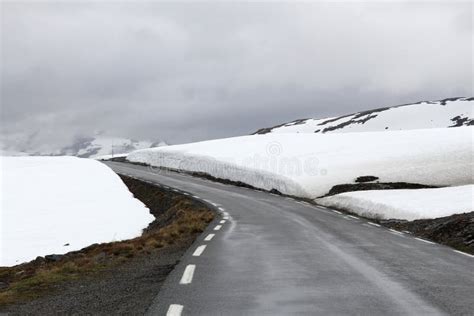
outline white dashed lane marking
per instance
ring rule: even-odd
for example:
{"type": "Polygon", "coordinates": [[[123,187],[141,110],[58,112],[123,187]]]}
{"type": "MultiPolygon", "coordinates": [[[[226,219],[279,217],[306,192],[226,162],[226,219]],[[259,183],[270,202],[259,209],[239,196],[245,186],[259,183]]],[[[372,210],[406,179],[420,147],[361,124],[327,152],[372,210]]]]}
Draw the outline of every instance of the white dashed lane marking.
{"type": "Polygon", "coordinates": [[[211,241],[212,239],[215,235],[216,234],[209,234],[205,237],[204,241],[211,241]]]}
{"type": "Polygon", "coordinates": [[[192,281],[194,273],[196,266],[191,264],[187,266],[186,267],[180,281],[180,284],[190,284],[192,281]]]}
{"type": "Polygon", "coordinates": [[[435,244],[435,243],[430,241],[415,237],[414,236],[415,239],[429,244],[435,244]]]}
{"type": "Polygon", "coordinates": [[[171,304],[167,312],[166,316],[180,316],[182,313],[184,307],[181,305],[175,304],[171,304]]]}
{"type": "Polygon", "coordinates": [[[403,234],[401,233],[397,233],[390,231],[389,232],[390,234],[395,235],[401,237],[403,237],[403,234]]]}
{"type": "Polygon", "coordinates": [[[223,224],[227,221],[226,220],[222,220],[218,223],[223,224]]]}
{"type": "Polygon", "coordinates": [[[380,225],[372,222],[368,222],[368,224],[373,226],[380,227],[382,227],[380,225]]]}
{"type": "Polygon", "coordinates": [[[206,245],[202,245],[198,247],[197,247],[193,254],[193,256],[199,256],[203,253],[207,246],[206,245]]]}
{"type": "Polygon", "coordinates": [[[332,210],[333,212],[338,214],[342,214],[342,213],[336,210],[332,210]]]}
{"type": "Polygon", "coordinates": [[[389,229],[389,231],[395,234],[402,235],[403,235],[403,233],[393,229],[389,229]]]}
{"type": "Polygon", "coordinates": [[[347,217],[351,217],[350,218],[358,220],[359,218],[355,216],[349,215],[347,215],[347,217]]]}
{"type": "Polygon", "coordinates": [[[222,225],[216,225],[214,229],[216,231],[220,230],[222,227],[222,225]]]}

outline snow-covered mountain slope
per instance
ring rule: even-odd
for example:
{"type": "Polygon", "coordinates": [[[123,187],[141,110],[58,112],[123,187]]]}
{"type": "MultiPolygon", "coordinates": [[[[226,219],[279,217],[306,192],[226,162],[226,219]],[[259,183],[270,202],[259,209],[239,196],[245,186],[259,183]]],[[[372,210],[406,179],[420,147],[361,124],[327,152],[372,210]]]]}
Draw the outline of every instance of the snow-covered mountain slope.
{"type": "Polygon", "coordinates": [[[331,133],[404,130],[416,129],[439,128],[454,127],[474,125],[474,97],[468,98],[452,98],[436,101],[424,101],[416,103],[382,108],[360,112],[344,116],[319,119],[301,119],[272,127],[258,130],[255,134],[278,133],[331,133]]]}
{"type": "Polygon", "coordinates": [[[382,219],[390,219],[392,218],[410,220],[444,217],[457,213],[465,213],[474,211],[473,197],[474,195],[474,185],[450,187],[409,190],[380,190],[349,192],[339,194],[323,198],[316,200],[319,204],[338,209],[348,210],[357,214],[367,217],[382,219]]]}
{"type": "Polygon", "coordinates": [[[75,156],[83,158],[104,158],[129,153],[135,150],[156,147],[167,146],[167,143],[163,141],[139,141],[131,139],[119,137],[112,137],[100,135],[93,137],[82,137],[78,138],[70,145],[54,150],[39,150],[33,147],[22,147],[20,151],[16,148],[2,148],[0,151],[0,156],[23,156],[27,155],[38,156],[75,156]]]}
{"type": "Polygon", "coordinates": [[[88,246],[94,243],[109,242],[133,238],[141,235],[142,231],[154,218],[144,204],[135,198],[118,176],[109,168],[96,160],[71,157],[0,157],[2,177],[2,185],[0,197],[1,219],[0,266],[11,266],[49,254],[61,254],[88,246]]]}
{"type": "Polygon", "coordinates": [[[99,136],[92,138],[85,138],[79,139],[72,145],[64,148],[60,150],[60,155],[67,155],[76,156],[84,158],[94,158],[108,155],[129,153],[135,150],[153,147],[159,147],[168,145],[164,142],[138,141],[125,138],[111,137],[99,136]]]}
{"type": "Polygon", "coordinates": [[[472,171],[474,167],[472,158],[473,150],[472,141],[474,127],[449,128],[380,132],[317,134],[272,133],[264,135],[254,135],[134,151],[126,157],[130,161],[193,172],[202,172],[218,178],[242,182],[261,189],[270,190],[275,189],[282,193],[312,199],[325,195],[335,185],[352,183],[360,176],[377,176],[380,182],[404,182],[438,186],[461,185],[472,183],[472,171]]]}

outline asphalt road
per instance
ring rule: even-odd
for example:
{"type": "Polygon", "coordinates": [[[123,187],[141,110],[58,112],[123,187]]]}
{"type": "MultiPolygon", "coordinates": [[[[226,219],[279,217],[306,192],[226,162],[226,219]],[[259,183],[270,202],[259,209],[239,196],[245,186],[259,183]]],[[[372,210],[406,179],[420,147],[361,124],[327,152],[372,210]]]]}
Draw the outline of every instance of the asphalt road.
{"type": "Polygon", "coordinates": [[[116,172],[173,188],[209,201],[223,210],[222,217],[215,220],[189,250],[180,263],[168,278],[149,311],[150,315],[218,315],[400,315],[474,315],[474,256],[459,253],[450,248],[415,238],[409,234],[393,231],[357,217],[351,217],[338,212],[263,192],[227,185],[176,173],[158,173],[146,167],[120,163],[106,163],[116,172]]]}

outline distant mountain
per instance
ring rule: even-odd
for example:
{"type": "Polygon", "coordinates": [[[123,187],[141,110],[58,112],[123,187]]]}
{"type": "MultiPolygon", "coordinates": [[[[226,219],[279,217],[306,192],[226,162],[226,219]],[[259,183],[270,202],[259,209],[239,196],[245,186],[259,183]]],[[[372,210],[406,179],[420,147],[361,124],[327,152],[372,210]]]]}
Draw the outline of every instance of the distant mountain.
{"type": "Polygon", "coordinates": [[[415,103],[375,109],[342,116],[319,119],[308,118],[295,120],[290,122],[267,128],[262,128],[253,134],[282,133],[331,133],[381,131],[385,131],[436,128],[454,127],[474,125],[474,97],[458,97],[435,101],[423,101],[415,103]]]}
{"type": "Polygon", "coordinates": [[[135,150],[153,147],[167,146],[167,143],[163,141],[141,141],[125,138],[109,137],[100,136],[96,137],[93,137],[77,139],[75,143],[60,150],[60,155],[70,155],[85,158],[98,158],[104,156],[124,154],[129,153],[135,150]]]}
{"type": "Polygon", "coordinates": [[[74,156],[85,158],[99,158],[112,156],[129,153],[135,150],[153,147],[167,146],[168,144],[163,141],[140,141],[131,139],[116,137],[109,137],[100,135],[93,137],[85,137],[77,138],[71,145],[52,151],[46,152],[42,151],[38,151],[33,148],[26,150],[24,148],[20,151],[9,148],[8,150],[5,149],[0,152],[1,155],[22,156],[28,155],[43,156],[61,156],[65,155],[74,156]]]}

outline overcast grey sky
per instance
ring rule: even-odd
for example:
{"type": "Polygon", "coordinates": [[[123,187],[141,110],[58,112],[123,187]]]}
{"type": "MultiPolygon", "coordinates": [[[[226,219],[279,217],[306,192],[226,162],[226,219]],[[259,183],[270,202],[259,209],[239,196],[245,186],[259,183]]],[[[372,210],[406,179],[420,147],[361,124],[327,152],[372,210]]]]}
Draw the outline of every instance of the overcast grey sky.
{"type": "Polygon", "coordinates": [[[202,2],[194,3],[124,2],[27,2],[17,3],[2,1],[1,94],[3,139],[7,142],[23,142],[29,138],[35,145],[56,146],[68,143],[76,135],[89,135],[103,129],[107,134],[142,139],[162,139],[175,143],[247,134],[259,128],[303,117],[324,117],[377,107],[430,99],[472,95],[472,2],[418,3],[389,2],[321,3],[232,3],[202,2]]]}

